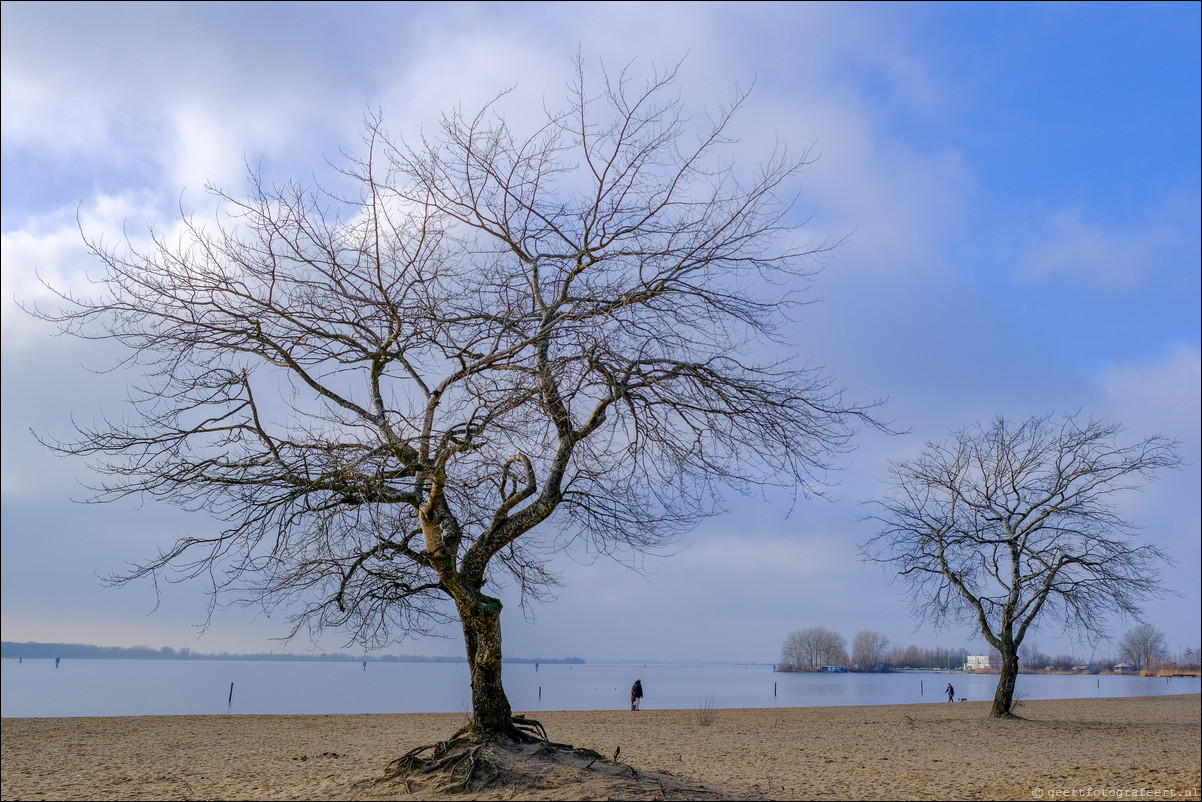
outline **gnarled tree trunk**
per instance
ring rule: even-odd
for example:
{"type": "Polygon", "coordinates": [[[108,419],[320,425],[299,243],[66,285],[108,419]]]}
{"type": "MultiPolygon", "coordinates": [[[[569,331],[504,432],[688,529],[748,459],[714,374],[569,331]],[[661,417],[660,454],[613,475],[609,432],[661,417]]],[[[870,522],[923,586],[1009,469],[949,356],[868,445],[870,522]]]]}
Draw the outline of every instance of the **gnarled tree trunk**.
{"type": "Polygon", "coordinates": [[[500,614],[502,606],[500,600],[477,593],[473,599],[457,604],[464,635],[471,681],[473,714],[469,732],[472,739],[478,741],[490,741],[502,738],[513,738],[521,735],[513,725],[512,711],[502,684],[502,659],[500,614]]]}
{"type": "Polygon", "coordinates": [[[1000,650],[1002,658],[1001,672],[990,716],[1002,718],[1012,716],[1011,712],[1019,666],[1016,644],[1003,642],[1000,650]]]}

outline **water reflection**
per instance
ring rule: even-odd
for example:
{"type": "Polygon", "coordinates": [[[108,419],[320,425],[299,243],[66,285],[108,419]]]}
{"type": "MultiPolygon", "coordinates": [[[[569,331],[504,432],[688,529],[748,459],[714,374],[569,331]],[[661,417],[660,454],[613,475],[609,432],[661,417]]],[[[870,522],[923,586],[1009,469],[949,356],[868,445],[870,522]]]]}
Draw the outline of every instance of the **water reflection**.
{"type": "MultiPolygon", "coordinates": [[[[464,663],[384,663],[334,662],[134,660],[64,660],[57,671],[52,660],[4,660],[0,672],[0,714],[4,717],[43,717],[244,713],[267,714],[311,714],[464,712],[470,709],[469,675],[464,663]]],[[[542,663],[537,671],[531,664],[506,664],[503,681],[515,711],[629,709],[630,684],[641,678],[645,691],[642,709],[698,709],[707,703],[718,708],[749,708],[930,703],[947,701],[942,692],[950,679],[960,699],[991,701],[997,684],[997,675],[932,672],[902,672],[887,674],[795,674],[774,672],[771,665],[698,665],[607,663],[568,665],[542,663]]],[[[1015,695],[1019,699],[1090,698],[1200,693],[1199,678],[1150,678],[1127,676],[1068,676],[1020,675],[1015,695]]]]}

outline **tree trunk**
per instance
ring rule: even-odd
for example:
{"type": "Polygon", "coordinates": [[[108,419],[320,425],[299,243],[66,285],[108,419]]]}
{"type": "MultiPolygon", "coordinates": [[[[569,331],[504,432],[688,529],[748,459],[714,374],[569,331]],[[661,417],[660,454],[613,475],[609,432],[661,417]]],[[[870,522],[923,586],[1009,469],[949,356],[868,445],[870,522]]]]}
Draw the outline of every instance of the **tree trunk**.
{"type": "Polygon", "coordinates": [[[514,736],[516,731],[513,725],[511,708],[502,685],[502,657],[500,619],[501,604],[499,600],[479,594],[472,604],[459,604],[459,613],[463,628],[471,681],[473,715],[470,730],[472,740],[487,741],[514,736]]]}
{"type": "Polygon", "coordinates": [[[1001,672],[990,716],[1002,718],[1010,717],[1019,665],[1017,650],[1013,644],[1004,643],[1000,650],[1002,658],[1001,672]]]}

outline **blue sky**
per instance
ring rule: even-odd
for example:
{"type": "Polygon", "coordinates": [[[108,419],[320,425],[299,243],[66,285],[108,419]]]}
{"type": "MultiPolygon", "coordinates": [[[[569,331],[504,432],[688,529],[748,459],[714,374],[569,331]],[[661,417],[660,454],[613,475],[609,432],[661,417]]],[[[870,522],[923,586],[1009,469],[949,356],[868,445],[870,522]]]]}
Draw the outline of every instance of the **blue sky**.
{"type": "MultiPolygon", "coordinates": [[[[568,584],[529,619],[511,602],[503,620],[506,654],[590,659],[775,661],[788,632],[823,625],[851,639],[859,629],[879,630],[900,644],[982,647],[970,632],[918,629],[882,568],[859,561],[855,545],[871,534],[863,503],[879,493],[887,460],[915,456],[925,442],[972,421],[1074,410],[1119,421],[1137,438],[1158,432],[1181,438],[1186,467],[1122,502],[1125,510],[1176,557],[1164,583],[1181,594],[1145,608],[1173,650],[1199,645],[1200,413],[1200,4],[412,3],[4,4],[2,32],[3,426],[2,638],[184,648],[202,651],[308,650],[309,642],[275,643],[285,624],[244,610],[220,610],[201,636],[205,599],[200,586],[167,586],[159,603],[147,584],[107,589],[96,578],[162,546],[172,531],[210,526],[202,517],[150,506],[77,504],[88,469],[40,450],[29,430],[55,432],[119,407],[129,375],[85,371],[108,363],[103,347],[52,337],[13,304],[42,296],[34,271],[68,286],[83,282],[90,267],[76,224],[111,235],[175,223],[180,208],[207,211],[206,181],[237,190],[248,161],[274,175],[309,178],[340,150],[356,148],[365,110],[380,107],[390,131],[412,137],[457,103],[471,110],[508,85],[528,107],[561,95],[574,57],[647,71],[681,61],[681,97],[698,115],[755,84],[738,126],[740,158],[754,162],[780,143],[815,154],[798,210],[816,237],[847,237],[809,290],[816,300],[792,332],[800,353],[825,366],[853,399],[886,399],[881,412],[909,435],[864,434],[829,499],[787,505],[737,500],[731,514],[705,521],[671,557],[646,559],[642,572],[566,554],[561,567],[568,584]]],[[[463,647],[453,630],[448,639],[411,640],[388,651],[456,655],[463,647]]],[[[1046,653],[1088,650],[1050,627],[1029,639],[1046,653]]]]}

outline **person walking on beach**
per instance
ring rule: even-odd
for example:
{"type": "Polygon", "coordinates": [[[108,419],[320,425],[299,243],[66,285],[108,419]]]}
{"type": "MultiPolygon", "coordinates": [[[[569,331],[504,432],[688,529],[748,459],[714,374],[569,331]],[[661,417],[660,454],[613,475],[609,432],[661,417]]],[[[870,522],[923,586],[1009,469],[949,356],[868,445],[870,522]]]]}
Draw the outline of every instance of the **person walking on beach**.
{"type": "Polygon", "coordinates": [[[638,710],[643,696],[643,690],[641,682],[641,679],[637,679],[633,685],[631,691],[631,710],[638,710]]]}
{"type": "Polygon", "coordinates": [[[954,688],[950,682],[949,683],[945,691],[948,697],[948,702],[954,702],[954,688]]]}

